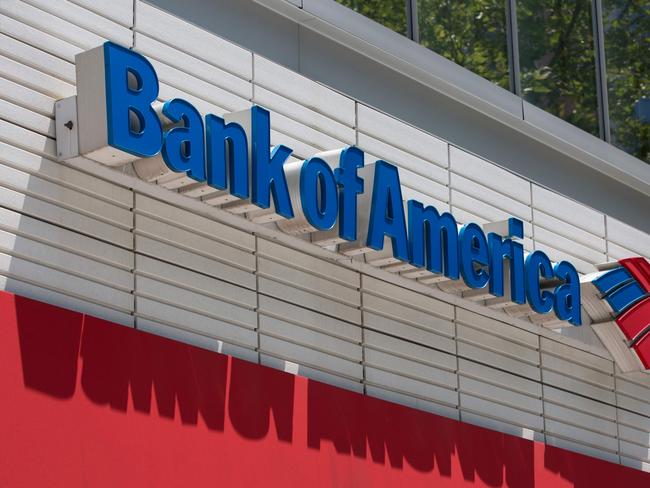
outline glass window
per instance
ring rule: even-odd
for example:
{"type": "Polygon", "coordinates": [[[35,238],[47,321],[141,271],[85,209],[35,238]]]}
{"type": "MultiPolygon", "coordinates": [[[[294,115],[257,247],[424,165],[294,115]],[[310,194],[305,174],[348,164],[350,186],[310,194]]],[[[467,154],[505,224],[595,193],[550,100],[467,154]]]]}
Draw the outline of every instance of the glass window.
{"type": "Polygon", "coordinates": [[[418,0],[418,25],[421,44],[441,55],[497,84],[504,88],[509,89],[508,58],[506,18],[506,8],[504,0],[418,0]]]}
{"type": "Polygon", "coordinates": [[[650,4],[648,0],[602,0],[603,12],[605,52],[608,90],[610,126],[612,143],[640,159],[650,163],[650,4]]]}
{"type": "Polygon", "coordinates": [[[406,5],[405,0],[336,0],[336,1],[377,22],[403,35],[407,35],[408,30],[406,5]]]}
{"type": "Polygon", "coordinates": [[[516,3],[519,35],[519,44],[522,94],[527,101],[597,136],[599,132],[595,61],[595,52],[592,21],[591,0],[521,0],[516,3]]]}

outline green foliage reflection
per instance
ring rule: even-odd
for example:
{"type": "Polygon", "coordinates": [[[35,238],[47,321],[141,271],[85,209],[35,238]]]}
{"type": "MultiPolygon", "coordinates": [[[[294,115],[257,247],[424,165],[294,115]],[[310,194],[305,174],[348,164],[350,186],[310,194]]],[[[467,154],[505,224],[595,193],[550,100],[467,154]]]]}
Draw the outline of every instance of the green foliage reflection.
{"type": "Polygon", "coordinates": [[[509,89],[508,60],[505,6],[504,0],[418,0],[418,21],[421,44],[441,55],[493,82],[504,88],[509,89]]]}
{"type": "Polygon", "coordinates": [[[650,0],[603,0],[603,16],[604,22],[609,108],[612,142],[626,151],[640,159],[650,163],[650,0]]]}
{"type": "Polygon", "coordinates": [[[407,34],[407,27],[406,4],[404,0],[335,0],[338,2],[368,17],[398,33],[405,35],[407,34]]]}
{"type": "Polygon", "coordinates": [[[595,135],[600,134],[597,113],[597,97],[593,30],[590,0],[523,0],[517,2],[517,9],[521,74],[521,84],[524,98],[533,104],[595,135]]]}

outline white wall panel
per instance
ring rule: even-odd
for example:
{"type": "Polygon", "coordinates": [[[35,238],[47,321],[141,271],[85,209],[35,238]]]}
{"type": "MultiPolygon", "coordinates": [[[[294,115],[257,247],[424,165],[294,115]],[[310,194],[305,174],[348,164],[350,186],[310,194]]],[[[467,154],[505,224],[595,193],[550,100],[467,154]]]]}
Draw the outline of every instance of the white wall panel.
{"type": "Polygon", "coordinates": [[[371,108],[359,103],[357,104],[358,130],[363,133],[377,140],[385,141],[386,143],[444,168],[448,167],[447,143],[421,130],[371,108]]]}
{"type": "Polygon", "coordinates": [[[236,45],[154,7],[140,1],[136,1],[136,13],[135,30],[163,42],[169,42],[171,33],[173,39],[173,43],[176,48],[243,78],[248,80],[252,79],[252,54],[236,45]]]}
{"type": "Polygon", "coordinates": [[[255,70],[254,83],[303,105],[311,109],[336,120],[347,126],[355,126],[355,104],[353,100],[266,59],[256,55],[254,59],[255,70]]]}

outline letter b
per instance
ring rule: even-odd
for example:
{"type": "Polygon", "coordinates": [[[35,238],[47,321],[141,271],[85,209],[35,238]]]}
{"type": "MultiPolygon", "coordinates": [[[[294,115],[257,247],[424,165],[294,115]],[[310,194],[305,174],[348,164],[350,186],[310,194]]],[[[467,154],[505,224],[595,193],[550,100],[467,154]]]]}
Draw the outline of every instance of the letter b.
{"type": "Polygon", "coordinates": [[[125,152],[140,157],[150,157],[156,155],[162,147],[162,128],[158,117],[151,105],[157,98],[159,89],[157,76],[151,64],[140,54],[110,42],[106,42],[103,47],[104,51],[105,84],[106,90],[106,109],[108,140],[108,145],[125,152]],[[129,123],[133,115],[137,119],[139,128],[133,129],[129,123]]]}

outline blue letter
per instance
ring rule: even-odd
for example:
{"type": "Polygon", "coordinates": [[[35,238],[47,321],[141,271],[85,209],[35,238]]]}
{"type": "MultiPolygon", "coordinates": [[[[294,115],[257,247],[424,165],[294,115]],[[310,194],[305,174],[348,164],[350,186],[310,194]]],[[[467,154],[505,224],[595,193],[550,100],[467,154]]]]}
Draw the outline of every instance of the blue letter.
{"type": "Polygon", "coordinates": [[[270,196],[272,192],[276,212],[287,218],[293,218],[294,216],[283,166],[292,152],[290,148],[282,145],[276,146],[270,155],[270,116],[268,111],[257,105],[251,108],[252,126],[252,164],[253,168],[252,185],[252,202],[263,208],[270,208],[270,196]]]}
{"type": "Polygon", "coordinates": [[[376,250],[383,250],[384,235],[391,237],[393,252],[394,257],[404,261],[409,260],[406,228],[400,184],[398,171],[396,167],[384,161],[379,160],[375,164],[375,171],[368,232],[367,245],[376,250]]]}
{"type": "Polygon", "coordinates": [[[339,167],[335,171],[335,175],[338,183],[342,189],[339,194],[339,210],[340,214],[339,227],[339,236],[349,241],[354,241],[357,237],[357,194],[363,193],[364,189],[364,183],[363,179],[357,176],[357,170],[364,166],[364,152],[355,147],[348,147],[341,152],[339,163],[339,167]]]}
{"type": "Polygon", "coordinates": [[[581,301],[579,275],[573,265],[565,261],[563,261],[555,265],[554,270],[555,276],[565,283],[558,286],[555,290],[555,297],[554,310],[557,316],[561,320],[567,320],[574,325],[581,325],[581,301]]]}
{"type": "Polygon", "coordinates": [[[245,130],[238,124],[233,122],[226,124],[222,118],[210,114],[205,117],[206,129],[207,159],[207,184],[215,188],[225,190],[228,185],[227,173],[229,173],[229,179],[230,193],[240,198],[244,199],[249,197],[248,174],[248,144],[245,130]]]}
{"type": "Polygon", "coordinates": [[[178,172],[187,172],[188,176],[200,182],[205,181],[206,177],[205,170],[205,156],[203,134],[203,123],[201,115],[190,103],[180,99],[174,99],[165,103],[163,107],[163,114],[173,123],[183,122],[183,126],[172,127],[165,133],[162,154],[164,161],[171,170],[178,172]]]}
{"type": "Polygon", "coordinates": [[[548,291],[540,291],[540,277],[550,280],[554,277],[552,265],[550,260],[544,252],[537,250],[528,255],[526,259],[525,269],[526,295],[532,309],[539,313],[549,313],[553,308],[553,294],[548,291]]]}
{"type": "Polygon", "coordinates": [[[338,212],[337,191],[337,186],[333,172],[327,163],[321,159],[315,157],[303,163],[300,175],[300,194],[303,212],[309,223],[318,230],[328,230],[332,228],[336,222],[338,212]]]}
{"type": "Polygon", "coordinates": [[[155,156],[162,148],[162,128],[157,115],[150,105],[157,99],[159,88],[157,76],[154,69],[147,59],[135,52],[108,41],[104,45],[105,80],[108,139],[108,145],[142,158],[155,156]],[[137,116],[139,126],[138,131],[131,130],[129,122],[130,114],[137,116]],[[136,87],[129,87],[129,74],[136,80],[136,87]]]}
{"type": "Polygon", "coordinates": [[[470,223],[463,226],[459,234],[461,255],[461,273],[464,280],[467,285],[472,288],[484,288],[490,278],[488,274],[483,268],[475,269],[474,264],[476,261],[480,266],[489,265],[488,252],[486,238],[481,228],[476,223],[470,223]]]}
{"type": "Polygon", "coordinates": [[[410,256],[410,261],[414,266],[421,267],[425,266],[430,272],[438,274],[443,273],[443,261],[444,263],[444,275],[452,279],[459,279],[458,242],[458,233],[457,224],[453,216],[447,212],[440,215],[434,207],[430,206],[423,208],[423,204],[411,199],[408,203],[408,225],[410,256]]]}
{"type": "Polygon", "coordinates": [[[525,293],[523,277],[524,271],[523,246],[519,243],[514,242],[510,239],[502,240],[501,236],[495,233],[488,234],[489,258],[489,272],[490,276],[489,291],[495,296],[504,296],[504,258],[508,258],[510,271],[510,282],[511,286],[510,299],[514,302],[520,304],[525,303],[525,293]]]}

